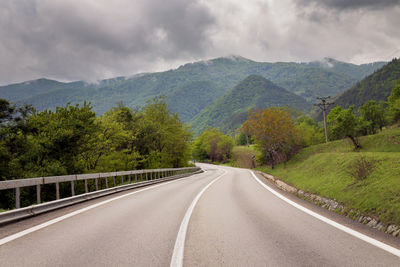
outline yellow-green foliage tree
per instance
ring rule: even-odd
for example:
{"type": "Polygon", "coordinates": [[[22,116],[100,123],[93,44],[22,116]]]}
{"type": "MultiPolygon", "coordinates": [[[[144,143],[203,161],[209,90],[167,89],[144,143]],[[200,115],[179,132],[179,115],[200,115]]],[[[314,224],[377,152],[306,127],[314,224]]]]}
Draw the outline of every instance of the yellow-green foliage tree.
{"type": "Polygon", "coordinates": [[[299,136],[299,141],[301,146],[305,147],[318,144],[324,142],[324,132],[323,128],[319,127],[318,126],[317,124],[311,117],[307,116],[303,116],[296,119],[296,125],[295,127],[298,132],[299,136]]]}
{"type": "Polygon", "coordinates": [[[255,139],[256,147],[262,154],[261,163],[270,163],[273,169],[276,162],[283,157],[283,160],[287,160],[295,149],[296,145],[296,141],[298,138],[298,132],[295,127],[295,123],[289,111],[281,108],[265,108],[267,109],[251,110],[249,111],[247,119],[240,129],[245,133],[251,133],[255,139]]]}
{"type": "Polygon", "coordinates": [[[231,158],[233,145],[233,141],[230,137],[225,135],[216,129],[208,127],[194,142],[193,147],[193,157],[198,160],[202,161],[221,162],[226,162],[231,158]]]}

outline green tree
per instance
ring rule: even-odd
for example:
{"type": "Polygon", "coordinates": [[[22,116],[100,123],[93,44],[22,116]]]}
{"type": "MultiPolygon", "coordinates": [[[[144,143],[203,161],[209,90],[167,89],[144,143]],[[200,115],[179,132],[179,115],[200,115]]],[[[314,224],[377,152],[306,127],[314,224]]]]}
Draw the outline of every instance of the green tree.
{"type": "Polygon", "coordinates": [[[343,109],[340,105],[331,110],[327,118],[328,124],[329,124],[330,136],[335,139],[349,138],[352,142],[355,149],[361,148],[361,144],[359,143],[358,136],[360,135],[361,129],[366,125],[362,125],[360,120],[353,112],[354,106],[352,106],[348,109],[343,109]]]}
{"type": "Polygon", "coordinates": [[[218,129],[212,128],[207,127],[205,131],[194,141],[193,147],[193,157],[198,160],[202,161],[204,160],[208,160],[212,162],[226,162],[231,158],[233,145],[233,141],[230,137],[223,134],[218,129]]]}
{"type": "Polygon", "coordinates": [[[375,100],[370,100],[372,101],[369,101],[359,108],[359,111],[361,115],[361,119],[365,121],[366,129],[366,133],[364,134],[375,134],[378,130],[382,130],[383,126],[385,126],[387,122],[386,121],[386,113],[385,104],[381,102],[379,105],[375,100]]]}
{"type": "Polygon", "coordinates": [[[400,78],[399,78],[396,83],[389,97],[388,96],[389,110],[389,116],[392,123],[398,122],[400,119],[400,78]]]}
{"type": "Polygon", "coordinates": [[[175,115],[169,110],[164,98],[160,97],[161,98],[155,98],[147,103],[147,104],[142,110],[142,117],[139,121],[139,127],[138,138],[136,144],[143,159],[144,166],[149,168],[168,167],[179,167],[187,165],[187,163],[190,157],[190,147],[189,143],[191,138],[191,134],[188,127],[183,125],[176,113],[175,115]]]}
{"type": "Polygon", "coordinates": [[[64,107],[57,107],[55,111],[46,110],[35,114],[30,118],[29,123],[33,133],[28,137],[31,139],[32,152],[30,162],[27,166],[36,176],[57,175],[83,173],[86,169],[85,163],[82,159],[82,155],[88,150],[94,149],[91,140],[98,132],[98,126],[95,122],[96,118],[96,114],[92,111],[92,107],[85,102],[82,106],[76,105],[75,106],[68,104],[64,107]]]}
{"type": "Polygon", "coordinates": [[[302,116],[296,119],[296,125],[295,127],[298,132],[299,138],[298,137],[299,143],[303,146],[309,146],[322,143],[325,139],[324,134],[324,129],[318,126],[317,124],[311,117],[307,116],[302,116]]]}

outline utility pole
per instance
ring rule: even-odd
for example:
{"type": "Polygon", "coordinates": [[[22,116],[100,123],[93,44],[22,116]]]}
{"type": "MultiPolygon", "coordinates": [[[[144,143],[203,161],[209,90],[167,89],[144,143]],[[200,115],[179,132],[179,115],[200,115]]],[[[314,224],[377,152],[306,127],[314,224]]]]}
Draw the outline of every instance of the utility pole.
{"type": "Polygon", "coordinates": [[[329,102],[328,104],[327,100],[330,99],[330,96],[326,96],[328,97],[318,97],[316,98],[322,102],[319,103],[314,105],[317,106],[322,110],[323,114],[324,123],[325,137],[325,141],[328,142],[328,137],[327,120],[327,107],[334,104],[334,102],[329,102]]]}

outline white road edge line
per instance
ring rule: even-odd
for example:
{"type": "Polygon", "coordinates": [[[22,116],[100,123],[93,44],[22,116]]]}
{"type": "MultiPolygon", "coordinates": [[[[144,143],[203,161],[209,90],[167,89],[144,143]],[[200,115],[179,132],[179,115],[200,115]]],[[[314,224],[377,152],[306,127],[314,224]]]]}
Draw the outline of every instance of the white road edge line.
{"type": "Polygon", "coordinates": [[[225,171],[224,169],[224,173],[217,177],[203,188],[196,196],[187,210],[183,219],[180,226],[174,247],[173,254],[171,260],[170,267],[179,267],[183,266],[184,249],[187,230],[190,218],[195,206],[202,195],[211,185],[227,173],[226,169],[225,171]]]}
{"type": "MultiPolygon", "coordinates": [[[[135,194],[152,189],[181,180],[182,179],[179,179],[163,183],[152,186],[120,196],[103,201],[81,209],[75,211],[43,223],[27,229],[17,233],[11,235],[4,238],[0,239],[0,246],[7,243],[26,235],[56,223],[89,210],[90,210],[108,203],[135,194]]],[[[190,176],[188,177],[194,177],[190,176]]]]}
{"type": "Polygon", "coordinates": [[[347,233],[364,241],[368,243],[384,250],[396,256],[400,257],[400,250],[379,241],[363,234],[343,225],[336,222],[323,216],[304,207],[287,198],[274,190],[259,180],[256,176],[253,171],[250,171],[255,180],[265,188],[276,196],[289,204],[306,213],[332,226],[347,233]]]}

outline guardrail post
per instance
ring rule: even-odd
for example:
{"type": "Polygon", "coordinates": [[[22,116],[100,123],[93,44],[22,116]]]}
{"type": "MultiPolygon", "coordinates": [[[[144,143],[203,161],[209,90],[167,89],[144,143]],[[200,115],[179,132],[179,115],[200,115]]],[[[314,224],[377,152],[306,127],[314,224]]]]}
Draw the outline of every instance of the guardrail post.
{"type": "Polygon", "coordinates": [[[137,174],[135,172],[135,182],[137,182],[137,174]]]}
{"type": "Polygon", "coordinates": [[[74,196],[75,196],[74,182],[75,181],[71,181],[71,195],[74,196]]]}
{"type": "Polygon", "coordinates": [[[124,175],[121,175],[121,184],[124,184],[124,175]]]}
{"type": "Polygon", "coordinates": [[[117,186],[116,185],[116,178],[117,177],[113,176],[113,187],[117,186]]]}
{"type": "Polygon", "coordinates": [[[105,181],[106,188],[108,188],[108,176],[107,178],[106,176],[105,181]]]}
{"type": "Polygon", "coordinates": [[[85,186],[85,193],[88,193],[88,186],[87,179],[84,180],[85,186]]]}
{"type": "Polygon", "coordinates": [[[37,204],[40,204],[41,202],[41,189],[39,184],[37,185],[36,186],[37,201],[37,204]]]}
{"type": "Polygon", "coordinates": [[[56,198],[57,200],[60,199],[59,184],[60,183],[56,182],[56,198]]]}
{"type": "Polygon", "coordinates": [[[132,178],[130,173],[129,178],[129,183],[132,183],[132,178]]]}
{"type": "Polygon", "coordinates": [[[18,187],[14,188],[16,189],[15,194],[15,205],[17,209],[20,208],[20,188],[18,187]]]}
{"type": "Polygon", "coordinates": [[[148,173],[146,171],[145,176],[146,182],[148,179],[148,173]]]}
{"type": "Polygon", "coordinates": [[[95,178],[95,190],[98,191],[98,178],[95,178]]]}

